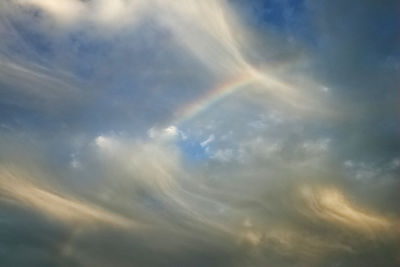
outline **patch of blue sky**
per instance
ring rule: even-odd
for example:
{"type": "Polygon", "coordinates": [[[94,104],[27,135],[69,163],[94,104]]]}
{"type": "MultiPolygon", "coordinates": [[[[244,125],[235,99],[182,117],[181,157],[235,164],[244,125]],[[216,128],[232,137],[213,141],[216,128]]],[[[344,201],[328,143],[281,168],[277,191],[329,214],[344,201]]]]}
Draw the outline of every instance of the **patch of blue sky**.
{"type": "Polygon", "coordinates": [[[76,63],[73,67],[74,73],[79,77],[84,79],[86,78],[90,78],[94,75],[94,70],[99,62],[98,61],[105,58],[112,49],[112,43],[105,40],[95,39],[91,38],[82,32],[75,32],[70,35],[68,39],[68,45],[72,49],[70,51],[77,60],[74,62],[76,63]]]}
{"type": "Polygon", "coordinates": [[[253,27],[261,29],[265,28],[287,36],[289,38],[297,39],[310,45],[315,45],[315,35],[314,26],[312,22],[312,15],[310,11],[306,6],[303,0],[289,0],[283,1],[279,0],[255,1],[251,1],[250,5],[248,1],[242,0],[231,0],[232,3],[236,4],[242,16],[244,16],[245,21],[253,27]]]}
{"type": "Polygon", "coordinates": [[[201,142],[188,138],[186,139],[181,139],[178,141],[178,145],[183,155],[183,159],[189,163],[193,162],[192,163],[201,161],[206,160],[210,158],[210,155],[206,148],[206,147],[201,146],[201,142]]]}

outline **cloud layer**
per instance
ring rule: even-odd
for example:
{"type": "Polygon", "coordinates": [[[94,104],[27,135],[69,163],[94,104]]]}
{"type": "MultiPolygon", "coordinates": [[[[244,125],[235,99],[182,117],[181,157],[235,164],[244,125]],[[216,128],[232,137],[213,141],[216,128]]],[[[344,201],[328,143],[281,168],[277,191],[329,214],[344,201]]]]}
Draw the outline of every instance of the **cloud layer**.
{"type": "Polygon", "coordinates": [[[258,266],[397,266],[399,245],[398,175],[400,158],[397,117],[399,50],[396,45],[398,27],[395,1],[367,1],[361,5],[339,1],[324,3],[317,1],[229,1],[209,0],[149,1],[7,0],[0,4],[0,141],[0,265],[13,266],[258,266]]]}

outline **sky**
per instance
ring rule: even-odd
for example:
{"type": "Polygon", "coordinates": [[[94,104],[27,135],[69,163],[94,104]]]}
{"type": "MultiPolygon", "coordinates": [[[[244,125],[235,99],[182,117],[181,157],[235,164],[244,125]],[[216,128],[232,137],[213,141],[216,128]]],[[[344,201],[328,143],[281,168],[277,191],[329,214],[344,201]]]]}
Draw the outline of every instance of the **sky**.
{"type": "Polygon", "coordinates": [[[400,237],[399,180],[400,159],[399,88],[400,48],[399,43],[399,4],[394,0],[334,1],[302,0],[1,0],[0,5],[0,266],[189,266],[360,267],[399,266],[400,237]]]}

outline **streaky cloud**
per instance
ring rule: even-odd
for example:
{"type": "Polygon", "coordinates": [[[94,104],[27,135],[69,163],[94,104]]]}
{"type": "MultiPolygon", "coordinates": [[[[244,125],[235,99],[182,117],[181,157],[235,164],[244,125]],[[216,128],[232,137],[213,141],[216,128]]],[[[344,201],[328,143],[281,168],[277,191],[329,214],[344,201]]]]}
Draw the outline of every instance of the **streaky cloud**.
{"type": "Polygon", "coordinates": [[[118,227],[126,228],[126,229],[139,227],[140,224],[131,219],[125,218],[124,216],[112,213],[94,205],[58,192],[53,189],[38,185],[33,178],[21,171],[7,169],[7,167],[2,166],[0,173],[0,189],[3,195],[6,199],[15,200],[24,207],[29,208],[33,208],[47,216],[51,219],[56,219],[64,223],[89,225],[98,223],[118,227]]]}

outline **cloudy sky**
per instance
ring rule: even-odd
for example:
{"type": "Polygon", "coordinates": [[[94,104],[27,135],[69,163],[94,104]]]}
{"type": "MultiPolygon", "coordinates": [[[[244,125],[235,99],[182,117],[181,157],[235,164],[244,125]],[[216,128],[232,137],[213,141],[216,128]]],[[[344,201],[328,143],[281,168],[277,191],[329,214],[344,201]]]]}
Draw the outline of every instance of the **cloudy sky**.
{"type": "Polygon", "coordinates": [[[355,267],[398,266],[400,246],[399,230],[400,212],[399,208],[400,128],[398,117],[400,53],[398,3],[394,0],[337,1],[296,0],[0,0],[0,266],[28,266],[194,266],[355,267]]]}

